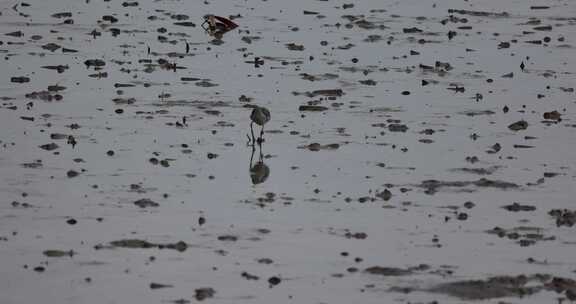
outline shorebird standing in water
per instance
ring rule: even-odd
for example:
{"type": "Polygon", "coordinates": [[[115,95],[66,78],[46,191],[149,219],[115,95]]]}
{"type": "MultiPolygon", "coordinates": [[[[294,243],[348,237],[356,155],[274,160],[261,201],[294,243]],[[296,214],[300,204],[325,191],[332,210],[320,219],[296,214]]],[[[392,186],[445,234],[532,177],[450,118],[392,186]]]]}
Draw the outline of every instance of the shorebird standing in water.
{"type": "Polygon", "coordinates": [[[252,111],[250,116],[251,122],[250,126],[252,138],[252,145],[257,142],[257,143],[261,144],[263,140],[264,129],[264,125],[271,119],[271,115],[269,110],[263,107],[257,106],[255,106],[252,111]],[[256,140],[254,135],[253,126],[254,122],[255,123],[263,128],[261,128],[260,136],[256,142],[256,140]]]}

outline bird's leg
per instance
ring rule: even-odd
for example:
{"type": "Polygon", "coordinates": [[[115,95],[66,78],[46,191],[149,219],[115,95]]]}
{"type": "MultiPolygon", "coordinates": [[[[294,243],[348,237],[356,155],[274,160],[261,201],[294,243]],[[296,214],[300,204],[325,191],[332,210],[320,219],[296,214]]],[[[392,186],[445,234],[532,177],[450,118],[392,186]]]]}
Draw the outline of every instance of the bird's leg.
{"type": "Polygon", "coordinates": [[[253,122],[251,122],[250,127],[252,138],[252,145],[254,145],[256,141],[255,138],[253,130],[253,122]]]}
{"type": "Polygon", "coordinates": [[[263,141],[264,127],[264,124],[261,129],[259,140],[260,145],[263,141]]]}
{"type": "Polygon", "coordinates": [[[255,148],[253,144],[252,146],[252,150],[250,160],[250,166],[249,168],[251,172],[253,165],[252,167],[253,161],[253,157],[255,152],[255,148]]]}
{"type": "Polygon", "coordinates": [[[259,145],[259,162],[262,163],[263,163],[263,158],[262,145],[259,145]]]}

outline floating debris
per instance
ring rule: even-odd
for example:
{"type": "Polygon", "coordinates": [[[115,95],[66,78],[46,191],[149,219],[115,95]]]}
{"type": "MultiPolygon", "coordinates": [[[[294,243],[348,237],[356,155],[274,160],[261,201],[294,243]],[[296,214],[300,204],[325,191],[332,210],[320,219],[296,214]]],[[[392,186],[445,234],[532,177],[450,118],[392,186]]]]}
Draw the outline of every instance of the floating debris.
{"type": "Polygon", "coordinates": [[[164,249],[172,249],[180,252],[184,252],[189,247],[186,243],[182,241],[175,243],[164,243],[166,244],[158,243],[152,243],[144,240],[134,239],[124,239],[110,242],[109,245],[96,245],[94,249],[109,249],[120,248],[143,249],[149,249],[153,248],[164,249]]]}
{"type": "Polygon", "coordinates": [[[528,125],[528,124],[526,121],[522,120],[520,121],[519,121],[509,125],[508,128],[513,131],[518,131],[527,129],[528,125]]]}
{"type": "Polygon", "coordinates": [[[509,211],[515,212],[524,211],[532,211],[536,210],[536,207],[529,205],[524,205],[514,202],[516,203],[514,203],[510,205],[506,205],[501,208],[503,208],[509,211]]]}
{"type": "Polygon", "coordinates": [[[30,82],[30,78],[28,77],[22,76],[18,76],[20,77],[11,77],[11,82],[14,83],[26,83],[30,82]]]}
{"type": "Polygon", "coordinates": [[[548,212],[548,214],[556,219],[556,225],[559,227],[565,226],[568,227],[573,227],[576,222],[576,211],[572,211],[565,209],[553,209],[548,212]]]}
{"type": "Polygon", "coordinates": [[[304,111],[319,112],[328,110],[328,108],[323,106],[311,105],[302,105],[297,109],[300,111],[304,111]]]}
{"type": "Polygon", "coordinates": [[[194,290],[195,294],[194,296],[196,300],[201,301],[205,300],[206,299],[213,298],[216,292],[213,288],[209,287],[204,287],[202,288],[198,288],[194,290]]]}
{"type": "Polygon", "coordinates": [[[144,199],[140,199],[134,202],[135,205],[141,208],[155,207],[159,207],[159,204],[151,200],[152,199],[142,198],[144,199]]]}
{"type": "Polygon", "coordinates": [[[311,151],[315,151],[328,150],[337,150],[340,146],[340,145],[336,143],[332,144],[327,144],[323,145],[318,143],[312,143],[310,144],[305,146],[301,146],[297,148],[303,149],[307,149],[311,151]]]}
{"type": "Polygon", "coordinates": [[[486,280],[480,280],[460,281],[449,283],[445,283],[437,286],[429,290],[430,292],[442,293],[457,297],[466,300],[483,300],[497,298],[517,296],[518,297],[528,295],[539,291],[542,287],[529,287],[525,285],[528,283],[528,278],[524,276],[510,277],[512,276],[503,276],[501,277],[493,277],[486,280]]]}
{"type": "Polygon", "coordinates": [[[504,190],[514,189],[518,189],[520,186],[514,183],[504,181],[485,179],[487,178],[480,178],[482,179],[471,181],[448,181],[430,180],[426,180],[416,186],[423,188],[427,194],[432,194],[436,193],[439,189],[446,188],[465,188],[471,186],[482,188],[494,188],[504,190]]]}
{"type": "Polygon", "coordinates": [[[39,146],[41,149],[48,151],[52,151],[59,148],[59,146],[55,143],[48,143],[50,144],[46,144],[39,146]]]}
{"type": "Polygon", "coordinates": [[[75,252],[71,250],[66,251],[60,250],[47,250],[43,251],[43,253],[45,256],[54,258],[65,257],[73,257],[75,254],[75,252]]]}

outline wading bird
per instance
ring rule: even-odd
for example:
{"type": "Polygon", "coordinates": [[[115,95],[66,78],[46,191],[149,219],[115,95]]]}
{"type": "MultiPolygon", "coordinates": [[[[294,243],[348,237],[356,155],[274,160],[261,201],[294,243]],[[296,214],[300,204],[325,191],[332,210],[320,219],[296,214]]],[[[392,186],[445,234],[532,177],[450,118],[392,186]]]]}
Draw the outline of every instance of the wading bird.
{"type": "Polygon", "coordinates": [[[263,141],[264,127],[265,124],[271,119],[271,115],[268,109],[259,106],[255,106],[252,111],[250,116],[251,122],[250,126],[252,138],[252,145],[257,142],[260,143],[263,141]],[[253,130],[253,124],[255,123],[263,128],[261,128],[260,136],[257,141],[256,141],[253,130]]]}

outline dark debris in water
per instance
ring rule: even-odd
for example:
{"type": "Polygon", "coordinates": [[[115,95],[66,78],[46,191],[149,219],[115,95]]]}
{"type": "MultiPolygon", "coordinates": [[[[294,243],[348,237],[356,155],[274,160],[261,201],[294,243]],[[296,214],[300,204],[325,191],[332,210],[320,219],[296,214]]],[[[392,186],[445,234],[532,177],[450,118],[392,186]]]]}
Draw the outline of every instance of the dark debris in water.
{"type": "Polygon", "coordinates": [[[469,301],[494,299],[508,297],[516,297],[520,298],[544,291],[554,291],[557,293],[563,293],[569,298],[576,290],[576,284],[574,280],[567,278],[555,277],[545,274],[536,274],[534,275],[519,275],[515,276],[511,275],[494,276],[483,280],[468,280],[443,283],[428,289],[429,292],[445,294],[469,301]]]}
{"type": "Polygon", "coordinates": [[[397,267],[376,266],[372,266],[364,269],[364,273],[378,276],[389,277],[400,277],[405,276],[425,274],[436,275],[443,277],[452,275],[454,267],[448,265],[444,265],[437,267],[433,267],[427,264],[418,264],[420,265],[410,266],[405,268],[397,267]]]}
{"type": "Polygon", "coordinates": [[[469,167],[457,168],[451,169],[450,171],[470,174],[481,175],[490,175],[492,174],[500,168],[499,166],[491,166],[493,167],[483,168],[467,168],[469,167]]]}
{"type": "Polygon", "coordinates": [[[402,276],[414,274],[415,272],[428,270],[430,267],[427,265],[421,265],[413,267],[407,268],[390,267],[374,266],[366,268],[364,271],[365,273],[384,276],[402,276]]]}
{"type": "Polygon", "coordinates": [[[548,236],[544,234],[544,229],[536,227],[521,226],[509,229],[505,229],[500,227],[496,227],[492,229],[487,231],[487,233],[496,235],[501,238],[506,239],[513,240],[514,242],[522,247],[526,247],[534,245],[538,242],[543,241],[552,241],[556,240],[556,237],[552,235],[548,236]]]}
{"type": "Polygon", "coordinates": [[[318,96],[333,97],[340,97],[344,95],[344,93],[342,89],[324,89],[320,90],[315,90],[315,91],[300,93],[302,92],[293,92],[293,94],[297,96],[300,95],[304,95],[308,97],[313,98],[318,96]]]}
{"type": "Polygon", "coordinates": [[[155,202],[150,199],[146,198],[142,198],[144,199],[140,199],[134,202],[135,205],[141,208],[156,207],[160,206],[159,205],[159,203],[155,202]]]}
{"type": "Polygon", "coordinates": [[[149,288],[155,290],[153,289],[157,289],[170,288],[174,286],[169,284],[164,284],[152,282],[151,284],[150,282],[149,288]]]}
{"type": "Polygon", "coordinates": [[[320,112],[328,110],[328,107],[321,106],[317,105],[302,105],[297,109],[300,111],[320,112]]]}
{"type": "Polygon", "coordinates": [[[428,180],[423,181],[419,184],[415,185],[416,186],[424,189],[427,194],[433,194],[444,188],[454,188],[458,189],[462,191],[466,191],[471,192],[476,190],[474,189],[467,189],[472,186],[476,188],[492,188],[504,190],[519,189],[520,187],[519,185],[511,182],[481,178],[481,179],[470,181],[450,181],[428,180]]]}
{"type": "Polygon", "coordinates": [[[556,221],[556,225],[559,227],[565,226],[568,227],[573,227],[576,223],[576,210],[570,211],[572,210],[562,209],[553,209],[548,212],[550,216],[554,217],[556,221]]]}
{"type": "Polygon", "coordinates": [[[311,144],[303,146],[299,146],[298,148],[303,149],[307,149],[311,151],[317,152],[318,151],[325,150],[329,151],[336,150],[340,147],[340,145],[336,143],[332,144],[325,144],[323,145],[319,143],[311,143],[311,144]]]}
{"type": "Polygon", "coordinates": [[[113,241],[106,245],[102,245],[100,244],[95,246],[95,249],[109,249],[120,248],[143,249],[150,249],[154,248],[163,249],[172,249],[181,252],[185,252],[188,248],[188,244],[182,241],[174,243],[152,243],[145,240],[137,239],[124,239],[122,240],[113,241]]]}
{"type": "Polygon", "coordinates": [[[528,124],[526,121],[522,120],[520,121],[519,121],[509,125],[508,128],[513,131],[517,131],[524,130],[528,128],[528,124]]]}
{"type": "Polygon", "coordinates": [[[214,289],[210,287],[201,287],[203,288],[199,288],[195,289],[194,294],[195,299],[199,301],[202,301],[211,298],[213,298],[216,293],[215,289],[214,289]]]}
{"type": "Polygon", "coordinates": [[[75,254],[76,253],[72,250],[65,251],[63,250],[47,250],[43,251],[43,253],[45,256],[54,258],[63,257],[73,257],[75,254]]]}
{"type": "Polygon", "coordinates": [[[531,205],[526,205],[515,202],[512,204],[503,206],[504,209],[512,212],[529,211],[535,211],[536,209],[536,207],[531,205]]]}

